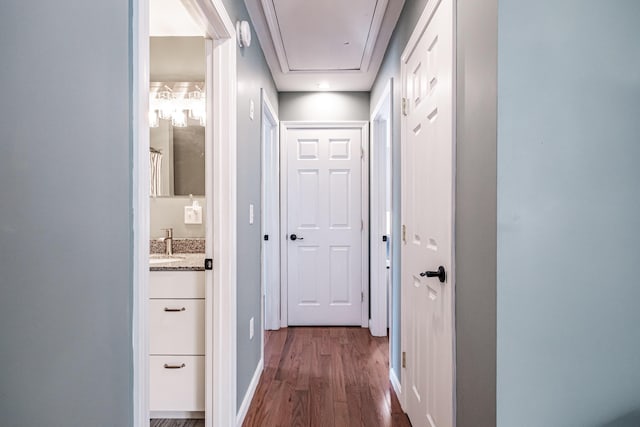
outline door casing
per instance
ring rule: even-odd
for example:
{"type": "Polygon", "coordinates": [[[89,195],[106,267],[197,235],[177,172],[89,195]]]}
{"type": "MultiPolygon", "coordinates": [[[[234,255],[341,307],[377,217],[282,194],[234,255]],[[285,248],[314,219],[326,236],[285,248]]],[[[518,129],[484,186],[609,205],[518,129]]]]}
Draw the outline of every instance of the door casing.
{"type": "MultiPolygon", "coordinates": [[[[234,425],[236,421],[236,154],[236,41],[235,28],[221,0],[184,0],[185,5],[208,39],[206,44],[207,70],[207,123],[212,123],[205,137],[209,163],[206,178],[208,206],[205,255],[214,260],[213,271],[207,272],[205,295],[207,305],[205,323],[205,427],[234,425]]],[[[149,254],[149,128],[148,124],[149,80],[149,0],[134,0],[132,4],[133,69],[132,102],[132,145],[133,163],[132,174],[133,240],[132,309],[133,425],[137,427],[149,426],[149,340],[148,336],[149,254]]]]}
{"type": "MultiPolygon", "coordinates": [[[[279,178],[280,173],[279,166],[279,151],[280,147],[279,136],[279,122],[277,114],[264,89],[261,89],[262,123],[261,122],[262,145],[262,236],[269,235],[269,241],[262,241],[262,286],[264,330],[276,330],[280,328],[280,263],[280,188],[278,184],[273,188],[268,188],[268,176],[275,176],[279,178]],[[268,266],[276,266],[277,272],[271,276],[268,266]],[[266,132],[272,132],[269,139],[265,138],[266,132]],[[276,218],[271,218],[267,212],[271,213],[276,218]],[[267,198],[268,193],[273,195],[267,198]]],[[[261,346],[264,352],[264,345],[261,346]]]]}
{"type": "MultiPolygon", "coordinates": [[[[288,150],[283,146],[287,140],[287,132],[291,129],[305,129],[309,128],[318,129],[360,129],[362,136],[362,172],[361,210],[363,225],[363,230],[361,240],[362,248],[361,267],[362,287],[363,297],[361,315],[361,327],[369,327],[369,208],[369,121],[347,121],[325,122],[297,121],[281,121],[280,126],[281,131],[280,136],[280,182],[281,242],[287,241],[287,209],[288,204],[287,185],[288,160],[287,156],[288,150]]],[[[281,292],[280,308],[281,318],[281,327],[288,327],[288,277],[284,272],[288,271],[288,246],[283,243],[281,247],[281,292]]]]}
{"type": "MultiPolygon", "coordinates": [[[[390,78],[371,116],[371,129],[370,178],[371,182],[370,215],[370,247],[371,253],[370,264],[371,309],[370,320],[370,329],[373,336],[386,336],[392,316],[390,303],[391,291],[387,284],[387,277],[393,268],[392,255],[394,238],[389,230],[387,236],[389,247],[389,269],[381,265],[386,261],[386,243],[382,241],[382,236],[386,231],[384,213],[392,198],[392,178],[393,174],[391,158],[392,154],[391,146],[392,136],[392,104],[393,82],[390,78]]],[[[394,212],[390,209],[392,218],[394,212]]],[[[393,223],[393,218],[388,222],[393,223]]]]}

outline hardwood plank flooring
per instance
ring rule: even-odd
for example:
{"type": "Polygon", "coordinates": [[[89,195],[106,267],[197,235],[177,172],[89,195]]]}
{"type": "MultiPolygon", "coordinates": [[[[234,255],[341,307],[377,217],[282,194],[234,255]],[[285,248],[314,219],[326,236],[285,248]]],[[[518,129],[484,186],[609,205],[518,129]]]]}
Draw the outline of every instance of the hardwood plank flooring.
{"type": "Polygon", "coordinates": [[[204,427],[205,423],[203,419],[151,419],[150,427],[204,427]]]}
{"type": "Polygon", "coordinates": [[[402,410],[388,379],[388,339],[372,337],[368,329],[340,327],[292,327],[274,331],[268,331],[265,335],[265,368],[243,425],[247,427],[411,427],[410,422],[402,410]]]}

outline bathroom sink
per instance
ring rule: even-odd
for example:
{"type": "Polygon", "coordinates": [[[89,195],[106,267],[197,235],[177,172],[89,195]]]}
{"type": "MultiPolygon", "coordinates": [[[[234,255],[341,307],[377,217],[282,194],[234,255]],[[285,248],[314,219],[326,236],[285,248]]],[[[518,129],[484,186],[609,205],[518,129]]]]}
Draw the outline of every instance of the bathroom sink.
{"type": "Polygon", "coordinates": [[[182,257],[173,256],[161,255],[150,255],[149,263],[152,265],[155,264],[167,263],[176,262],[184,260],[184,258],[182,257]]]}

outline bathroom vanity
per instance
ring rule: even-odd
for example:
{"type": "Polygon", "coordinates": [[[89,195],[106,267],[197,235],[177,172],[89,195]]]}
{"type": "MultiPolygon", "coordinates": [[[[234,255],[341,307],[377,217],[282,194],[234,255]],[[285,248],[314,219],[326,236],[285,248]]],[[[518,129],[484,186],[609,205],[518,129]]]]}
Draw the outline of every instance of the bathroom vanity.
{"type": "Polygon", "coordinates": [[[149,299],[150,403],[151,418],[203,418],[204,412],[205,319],[204,254],[176,253],[173,258],[160,254],[151,255],[149,299]]]}

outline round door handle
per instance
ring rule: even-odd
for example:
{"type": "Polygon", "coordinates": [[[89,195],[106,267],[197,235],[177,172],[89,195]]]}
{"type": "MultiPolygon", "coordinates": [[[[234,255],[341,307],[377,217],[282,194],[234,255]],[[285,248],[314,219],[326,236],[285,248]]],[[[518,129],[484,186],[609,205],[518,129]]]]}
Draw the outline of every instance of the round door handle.
{"type": "Polygon", "coordinates": [[[444,267],[443,266],[439,266],[437,271],[426,271],[420,274],[421,277],[437,277],[442,284],[446,281],[446,272],[444,267]]]}
{"type": "Polygon", "coordinates": [[[299,237],[295,234],[291,234],[290,237],[291,240],[293,241],[300,240],[304,240],[304,238],[303,237],[299,237]]]}

